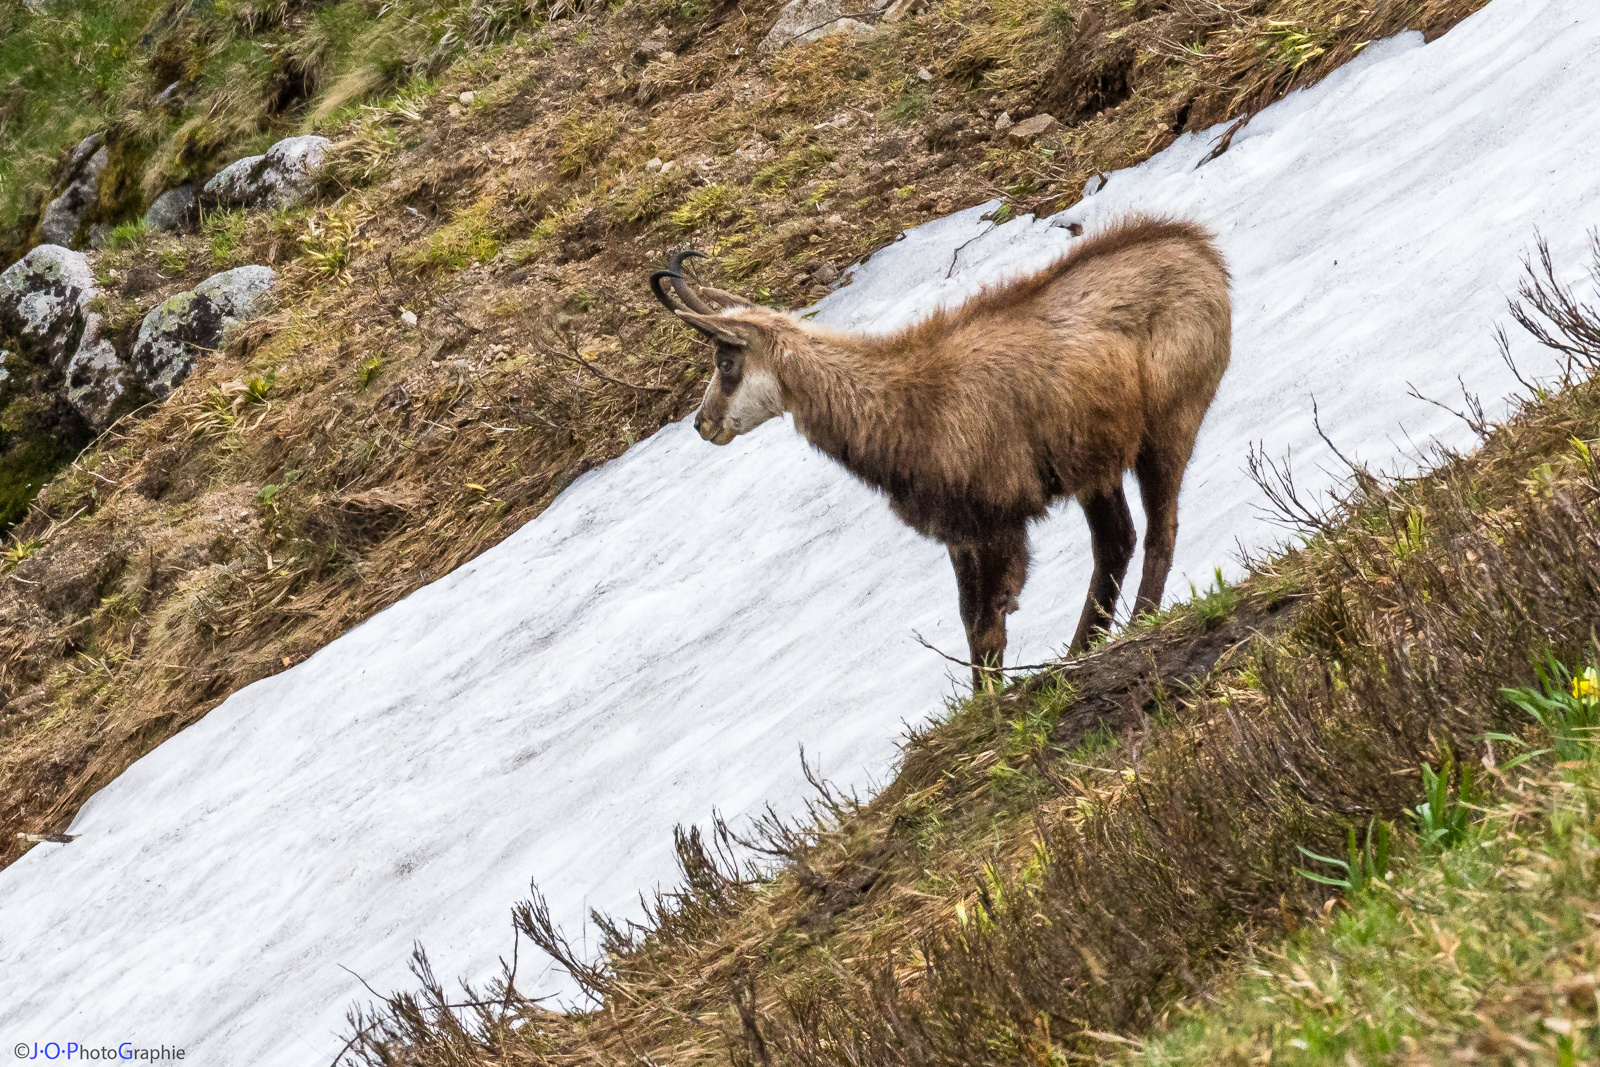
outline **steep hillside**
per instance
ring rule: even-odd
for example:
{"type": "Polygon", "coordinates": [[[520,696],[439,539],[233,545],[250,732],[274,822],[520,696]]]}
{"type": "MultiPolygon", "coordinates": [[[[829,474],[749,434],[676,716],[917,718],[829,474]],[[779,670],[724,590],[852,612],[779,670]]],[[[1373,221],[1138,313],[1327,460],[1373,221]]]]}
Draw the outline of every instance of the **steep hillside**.
{"type": "MultiPolygon", "coordinates": [[[[1409,25],[1437,35],[1481,4],[1476,0],[1365,5],[1327,0],[1092,3],[896,5],[867,20],[878,28],[762,50],[777,10],[629,3],[609,10],[480,5],[412,17],[404,7],[218,7],[202,18],[185,8],[8,6],[0,73],[47,88],[8,96],[5,210],[14,251],[36,238],[52,168],[98,126],[128,151],[125,173],[108,163],[91,214],[108,246],[94,256],[108,334],[123,345],[155,302],[223,267],[262,262],[280,270],[279,309],[206,358],[170,399],[122,419],[42,490],[12,534],[0,587],[0,798],[7,862],[24,847],[14,833],[59,830],[94,790],[242,685],[293,664],[375,611],[456,567],[536,515],[566,484],[689,409],[704,371],[695,344],[647,303],[640,277],[667,248],[689,243],[715,252],[726,283],[784,304],[824,294],[842,269],[915,222],[1000,195],[1005,213],[1069,205],[1090,176],[1147,157],[1180,133],[1256,107],[1335,68],[1368,41],[1409,25]],[[287,133],[312,128],[334,137],[321,199],[287,211],[212,211],[189,233],[150,233],[132,223],[155,192],[287,133]],[[155,106],[174,72],[181,96],[155,106]],[[1047,113],[1049,121],[1003,130],[1007,123],[1047,113]]],[[[6,449],[35,448],[15,477],[30,488],[81,439],[8,407],[6,449]]]]}
{"type": "Polygon", "coordinates": [[[512,952],[499,981],[453,988],[416,955],[419,986],[354,1015],[343,1063],[722,1063],[771,1065],[1365,1063],[1590,1063],[1600,1049],[1595,882],[1600,709],[1594,630],[1600,623],[1600,382],[1600,319],[1542,266],[1533,267],[1519,318],[1568,364],[1557,391],[1536,390],[1503,425],[1474,420],[1482,446],[1414,480],[1388,481],[1358,467],[1332,508],[1302,494],[1288,469],[1258,460],[1259,485],[1304,547],[1256,562],[1249,578],[1147,618],[1101,648],[961,704],[909,738],[894,780],[865,802],[820,782],[808,816],[759,819],[752,832],[679,830],[680,885],[653,898],[643,923],[595,917],[600,953],[568,940],[538,889],[513,911],[517,933],[564,966],[582,990],[581,1010],[560,1012],[523,992],[539,965],[512,952]]]}

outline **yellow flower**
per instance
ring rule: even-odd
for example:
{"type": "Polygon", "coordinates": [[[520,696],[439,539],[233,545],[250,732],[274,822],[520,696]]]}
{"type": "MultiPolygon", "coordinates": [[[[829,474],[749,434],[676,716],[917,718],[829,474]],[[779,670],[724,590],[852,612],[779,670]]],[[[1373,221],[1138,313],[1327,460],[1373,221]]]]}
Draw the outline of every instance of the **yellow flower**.
{"type": "Polygon", "coordinates": [[[1572,695],[1581,700],[1591,701],[1600,696],[1600,674],[1595,667],[1591,666],[1581,674],[1574,677],[1572,695]]]}

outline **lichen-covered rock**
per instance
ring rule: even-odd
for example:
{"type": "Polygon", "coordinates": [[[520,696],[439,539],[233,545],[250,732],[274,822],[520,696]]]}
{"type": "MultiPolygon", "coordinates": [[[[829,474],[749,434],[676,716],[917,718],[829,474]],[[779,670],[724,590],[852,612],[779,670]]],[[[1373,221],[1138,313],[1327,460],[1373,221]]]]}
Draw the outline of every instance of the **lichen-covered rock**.
{"type": "Polygon", "coordinates": [[[275,144],[263,155],[244,158],[236,161],[216,174],[202,189],[207,201],[223,207],[258,206],[286,208],[298,203],[312,191],[327,148],[331,142],[325,137],[307,135],[285,139],[275,144]]]}
{"type": "Polygon", "coordinates": [[[173,296],[149,312],[142,323],[128,361],[145,386],[157,396],[165,396],[189,374],[199,353],[223,347],[229,327],[268,311],[272,302],[270,291],[277,274],[266,266],[244,266],[209,277],[193,290],[173,296]]]}
{"type": "Polygon", "coordinates": [[[8,336],[25,349],[31,363],[62,371],[82,340],[89,301],[96,295],[94,277],[84,255],[53,243],[35,247],[27,255],[0,274],[0,333],[8,336]]]}
{"type": "Polygon", "coordinates": [[[96,133],[81,141],[71,156],[56,189],[57,194],[46,207],[40,226],[40,235],[45,243],[72,248],[84,217],[98,199],[100,178],[110,158],[103,133],[96,133]]]}
{"type": "Polygon", "coordinates": [[[158,232],[173,229],[188,218],[194,208],[197,198],[194,185],[185,184],[162,193],[151,205],[143,217],[144,224],[149,231],[158,232]]]}
{"type": "Polygon", "coordinates": [[[41,245],[0,275],[0,334],[11,338],[18,351],[0,353],[0,391],[12,377],[7,361],[17,361],[28,370],[30,392],[64,397],[92,426],[104,426],[115,403],[127,392],[131,374],[109,340],[102,337],[103,318],[94,308],[98,292],[87,260],[81,253],[54,245],[41,245]]]}
{"type": "Polygon", "coordinates": [[[832,34],[841,32],[864,36],[873,32],[873,27],[856,16],[874,16],[888,5],[888,0],[791,0],[780,11],[777,21],[758,47],[759,52],[773,52],[799,40],[815,41],[832,34]]]}
{"type": "Polygon", "coordinates": [[[69,402],[94,426],[102,427],[109,422],[114,405],[128,392],[130,375],[129,369],[113,345],[101,336],[103,322],[101,314],[89,310],[84,316],[84,328],[82,337],[64,372],[65,393],[69,402]]]}

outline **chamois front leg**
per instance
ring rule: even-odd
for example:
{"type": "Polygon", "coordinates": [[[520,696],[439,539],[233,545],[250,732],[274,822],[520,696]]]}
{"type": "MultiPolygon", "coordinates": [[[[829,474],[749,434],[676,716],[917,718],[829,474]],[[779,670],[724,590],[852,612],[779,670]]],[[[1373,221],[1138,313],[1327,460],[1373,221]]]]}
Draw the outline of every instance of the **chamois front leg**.
{"type": "Polygon", "coordinates": [[[1188,455],[1169,457],[1152,450],[1139,454],[1135,469],[1139,479],[1142,501],[1147,516],[1142,577],[1133,610],[1135,616],[1160,610],[1166,582],[1174,556],[1177,527],[1178,496],[1188,455]]]}
{"type": "Polygon", "coordinates": [[[959,589],[961,614],[968,640],[975,692],[987,689],[996,681],[1006,645],[1006,615],[1017,610],[1019,596],[1026,579],[1029,558],[1025,528],[1021,526],[1001,532],[990,540],[978,543],[952,544],[948,546],[959,589]]]}
{"type": "Polygon", "coordinates": [[[1079,499],[1089,524],[1094,561],[1094,571],[1087,600],[1070,648],[1071,652],[1083,652],[1096,635],[1108,629],[1112,622],[1116,603],[1135,545],[1137,535],[1122,487],[1118,484],[1112,492],[1080,495],[1079,499]]]}

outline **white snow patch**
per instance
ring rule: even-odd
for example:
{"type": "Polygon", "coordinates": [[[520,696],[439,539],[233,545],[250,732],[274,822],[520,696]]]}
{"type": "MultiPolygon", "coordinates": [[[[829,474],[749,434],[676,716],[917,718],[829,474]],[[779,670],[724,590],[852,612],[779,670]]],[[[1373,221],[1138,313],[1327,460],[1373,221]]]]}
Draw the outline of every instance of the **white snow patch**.
{"type": "MultiPolygon", "coordinates": [[[[71,845],[39,845],[0,876],[0,1043],[63,1041],[181,1044],[195,1062],[282,1064],[332,1059],[350,1002],[367,996],[343,965],[382,989],[413,987],[404,965],[414,939],[426,944],[441,975],[487,977],[510,946],[509,907],[536,878],[570,930],[589,907],[632,914],[636,892],[671,876],[671,826],[772,803],[791,811],[805,791],[795,751],[803,742],[830,778],[859,787],[891,766],[899,724],[934,713],[954,688],[944,664],[911,640],[913,628],[958,654],[964,648],[944,550],[902,529],[879,500],[776,421],[720,450],[676,424],[576,484],[544,515],[477,560],[372,619],[294,669],[246,688],[130,769],[82,808],[71,845]]],[[[1588,228],[1600,221],[1600,8],[1586,0],[1498,0],[1426,48],[1414,34],[1371,46],[1355,64],[1257,116],[1222,157],[1195,169],[1221,129],[1185,138],[1144,166],[1119,174],[1065,218],[1092,227],[1133,208],[1195,217],[1215,229],[1235,271],[1236,352],[1185,484],[1174,596],[1228,563],[1233,546],[1275,542],[1242,469],[1248,441],[1260,441],[1314,484],[1330,458],[1311,427],[1310,398],[1345,451],[1402,469],[1416,442],[1472,443],[1461,423],[1406,395],[1406,383],[1449,399],[1457,376],[1489,398],[1511,387],[1491,339],[1537,228],[1576,277],[1588,228]]],[[[1060,226],[1024,219],[991,229],[974,209],[916,230],[820,305],[821,320],[881,328],[911,319],[991,278],[1047,261],[1072,240],[1060,226]]],[[[1036,567],[1011,626],[1013,659],[1032,662],[1064,644],[1080,607],[1089,571],[1082,519],[1065,509],[1034,531],[1036,567]]]]}

